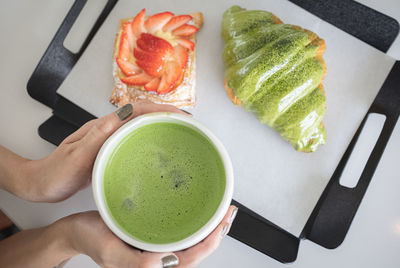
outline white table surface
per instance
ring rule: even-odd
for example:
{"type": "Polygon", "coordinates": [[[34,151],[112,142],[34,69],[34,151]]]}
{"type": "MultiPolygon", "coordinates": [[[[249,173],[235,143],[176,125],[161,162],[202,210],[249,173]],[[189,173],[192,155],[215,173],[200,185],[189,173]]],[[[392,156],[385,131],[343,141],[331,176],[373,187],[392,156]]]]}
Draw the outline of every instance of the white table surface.
{"type": "MultiPolygon", "coordinates": [[[[29,78],[74,0],[53,1],[49,0],[39,0],[33,1],[21,0],[19,1],[0,1],[0,98],[3,103],[0,108],[0,144],[25,157],[36,159],[43,157],[53,151],[55,147],[39,137],[36,128],[51,115],[51,110],[47,107],[29,97],[26,91],[26,85],[29,78]]],[[[372,181],[343,244],[335,250],[327,250],[307,240],[301,242],[297,260],[290,267],[383,267],[387,268],[400,266],[400,183],[398,169],[400,142],[400,124],[397,124],[372,181]]],[[[40,204],[26,202],[0,190],[0,208],[20,227],[24,229],[46,225],[61,217],[77,212],[95,208],[89,188],[58,204],[40,204]]],[[[285,266],[231,238],[226,237],[216,252],[198,267],[285,267],[285,266]]],[[[396,0],[360,0],[360,2],[391,16],[400,21],[400,2],[396,0]]],[[[98,267],[90,258],[81,255],[73,258],[65,267],[98,267]]],[[[387,54],[400,60],[400,38],[398,37],[387,54]]]]}

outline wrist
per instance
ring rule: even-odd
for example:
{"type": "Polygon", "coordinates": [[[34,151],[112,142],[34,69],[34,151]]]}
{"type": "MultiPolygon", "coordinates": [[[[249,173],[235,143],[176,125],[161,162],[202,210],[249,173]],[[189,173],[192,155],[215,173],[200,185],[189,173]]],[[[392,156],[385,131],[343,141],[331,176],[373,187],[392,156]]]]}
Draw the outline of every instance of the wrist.
{"type": "Polygon", "coordinates": [[[29,182],[30,177],[28,171],[27,172],[28,167],[32,161],[10,153],[7,160],[3,161],[0,165],[2,165],[1,169],[0,180],[0,188],[1,188],[9,192],[22,198],[26,197],[25,196],[27,185],[29,182]]]}
{"type": "Polygon", "coordinates": [[[10,183],[10,191],[17,196],[28,201],[32,201],[34,202],[39,201],[37,198],[41,196],[40,189],[38,189],[39,182],[37,180],[40,169],[39,164],[38,166],[40,160],[36,160],[20,159],[18,165],[18,169],[15,173],[10,183]]]}
{"type": "Polygon", "coordinates": [[[60,262],[79,254],[79,253],[74,247],[72,222],[69,215],[68,217],[63,218],[46,227],[46,236],[48,240],[48,245],[53,248],[54,251],[59,253],[60,257],[60,262]]]}
{"type": "Polygon", "coordinates": [[[49,157],[37,160],[28,160],[24,161],[21,165],[19,177],[21,178],[19,183],[16,187],[16,195],[28,201],[35,202],[53,202],[58,201],[49,196],[50,190],[54,187],[48,179],[51,174],[48,168],[46,168],[52,166],[49,162],[49,157]]]}

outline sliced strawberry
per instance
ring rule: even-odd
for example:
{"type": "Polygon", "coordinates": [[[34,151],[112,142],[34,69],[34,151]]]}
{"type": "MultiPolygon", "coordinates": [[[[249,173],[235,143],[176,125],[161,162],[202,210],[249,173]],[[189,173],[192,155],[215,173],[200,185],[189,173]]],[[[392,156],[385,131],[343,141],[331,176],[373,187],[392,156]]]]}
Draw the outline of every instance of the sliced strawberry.
{"type": "Polygon", "coordinates": [[[127,77],[121,78],[121,81],[126,84],[129,85],[138,86],[142,86],[146,84],[152,80],[154,78],[143,72],[142,73],[127,77]]]}
{"type": "Polygon", "coordinates": [[[185,24],[172,31],[173,36],[174,35],[183,36],[189,36],[197,32],[198,30],[198,28],[192,25],[185,24]]]}
{"type": "Polygon", "coordinates": [[[136,64],[141,68],[148,74],[154,77],[156,77],[160,76],[164,65],[165,61],[164,57],[154,53],[151,53],[134,48],[134,53],[136,60],[136,64]]]}
{"type": "Polygon", "coordinates": [[[163,27],[163,31],[172,31],[181,26],[192,20],[192,17],[189,15],[178,15],[180,16],[175,16],[169,20],[167,24],[163,27]]]}
{"type": "Polygon", "coordinates": [[[181,38],[180,39],[176,39],[176,42],[186,48],[192,51],[194,50],[195,44],[191,41],[187,39],[181,38]]]}
{"type": "Polygon", "coordinates": [[[174,16],[174,14],[170,12],[162,12],[164,13],[160,13],[150,16],[144,23],[144,25],[147,31],[152,34],[163,28],[166,23],[174,16]]]}
{"type": "Polygon", "coordinates": [[[132,24],[128,22],[123,24],[122,32],[126,34],[126,36],[129,46],[129,51],[132,52],[135,44],[135,38],[132,32],[131,25],[132,24]]]}
{"type": "Polygon", "coordinates": [[[142,70],[139,67],[127,61],[120,58],[117,58],[116,61],[118,65],[121,70],[125,75],[130,76],[138,73],[142,70]]]}
{"type": "Polygon", "coordinates": [[[168,54],[172,54],[173,52],[173,48],[171,44],[167,41],[151,34],[146,33],[142,33],[139,38],[137,42],[138,47],[143,50],[145,51],[158,53],[162,53],[163,55],[168,54]]]}
{"type": "Polygon", "coordinates": [[[128,60],[130,55],[131,55],[130,47],[128,38],[127,33],[123,31],[121,34],[120,41],[119,53],[118,58],[119,58],[123,60],[128,60]]]}
{"type": "Polygon", "coordinates": [[[188,50],[194,50],[196,44],[184,37],[190,36],[197,32],[198,28],[192,25],[186,24],[193,19],[190,15],[183,15],[175,16],[170,12],[159,13],[151,16],[145,19],[145,9],[142,9],[130,23],[124,23],[120,39],[120,50],[117,59],[117,64],[121,70],[127,77],[121,78],[121,81],[128,85],[137,86],[143,86],[146,91],[155,91],[159,94],[166,94],[176,88],[182,80],[183,74],[188,62],[188,50]],[[170,32],[171,35],[165,39],[154,35],[159,31],[170,32]],[[171,39],[176,41],[171,41],[174,45],[167,41],[171,39]],[[136,59],[134,64],[132,60],[133,56],[136,59]]]}
{"type": "Polygon", "coordinates": [[[133,53],[137,61],[156,62],[163,62],[165,61],[164,56],[163,54],[152,53],[145,51],[142,50],[138,48],[135,48],[133,53]]]}
{"type": "Polygon", "coordinates": [[[137,61],[137,65],[141,68],[143,69],[143,71],[153,77],[158,77],[162,74],[163,66],[164,68],[164,63],[157,63],[142,61],[137,61]]]}
{"type": "Polygon", "coordinates": [[[137,65],[143,69],[146,73],[154,77],[157,77],[161,75],[165,61],[175,52],[171,44],[163,39],[147,33],[142,33],[137,43],[138,47],[134,49],[134,55],[137,60],[137,65]]]}
{"type": "Polygon", "coordinates": [[[161,79],[159,78],[155,78],[152,80],[143,87],[148,91],[157,91],[157,89],[159,86],[161,79]]]}
{"type": "Polygon", "coordinates": [[[165,70],[164,74],[160,82],[160,84],[157,90],[157,93],[161,94],[165,94],[173,90],[176,84],[179,80],[183,72],[183,70],[179,64],[174,61],[170,61],[166,63],[165,70]]]}
{"type": "Polygon", "coordinates": [[[139,48],[135,48],[133,51],[133,55],[134,55],[137,61],[145,61],[149,62],[154,61],[161,61],[160,57],[159,55],[155,53],[151,53],[140,49],[139,48]]]}
{"type": "Polygon", "coordinates": [[[142,9],[135,17],[132,21],[131,24],[132,31],[134,36],[135,36],[138,38],[140,35],[144,30],[145,11],[145,9],[142,9]]]}
{"type": "Polygon", "coordinates": [[[188,54],[187,49],[180,45],[176,45],[174,48],[174,57],[176,61],[183,70],[186,66],[188,59],[188,54]]]}

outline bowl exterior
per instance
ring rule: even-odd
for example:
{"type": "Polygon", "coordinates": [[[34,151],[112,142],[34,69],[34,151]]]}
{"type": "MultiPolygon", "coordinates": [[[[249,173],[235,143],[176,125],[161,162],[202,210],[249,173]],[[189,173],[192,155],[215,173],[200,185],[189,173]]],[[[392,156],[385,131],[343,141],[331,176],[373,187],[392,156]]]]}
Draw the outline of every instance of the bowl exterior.
{"type": "Polygon", "coordinates": [[[233,167],[229,155],[221,142],[213,133],[200,123],[192,118],[187,116],[173,113],[153,113],[140,116],[128,122],[111,135],[103,145],[98,154],[93,167],[92,178],[93,194],[96,205],[103,220],[113,233],[127,243],[137,248],[148,251],[157,252],[167,252],[176,251],[188,248],[200,242],[212,232],[222,220],[231,202],[233,193],[234,181],[233,167]],[[200,229],[190,236],[180,241],[166,244],[152,244],[137,239],[119,227],[110,214],[104,196],[103,177],[105,168],[110,155],[121,140],[134,130],[145,125],[160,122],[167,122],[181,124],[196,130],[208,138],[215,147],[219,153],[224,165],[226,176],[226,185],[224,194],[221,202],[217,210],[211,219],[200,229]]]}

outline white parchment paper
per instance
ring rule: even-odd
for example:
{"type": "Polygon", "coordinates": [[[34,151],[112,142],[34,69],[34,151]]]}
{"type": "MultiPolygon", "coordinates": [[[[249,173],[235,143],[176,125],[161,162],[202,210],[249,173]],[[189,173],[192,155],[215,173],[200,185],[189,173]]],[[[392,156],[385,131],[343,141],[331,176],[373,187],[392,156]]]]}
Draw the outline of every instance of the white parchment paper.
{"type": "Polygon", "coordinates": [[[96,116],[102,116],[116,109],[108,102],[113,87],[112,70],[112,52],[119,19],[136,15],[145,6],[149,15],[167,10],[179,15],[199,11],[204,13],[204,26],[198,34],[197,53],[197,103],[195,108],[190,110],[196,119],[208,126],[223,142],[232,158],[235,174],[235,187],[234,198],[271,221],[295,235],[299,235],[325,186],[329,180],[342,155],[376,95],[393,64],[394,60],[381,52],[331,25],[293,4],[283,0],[221,1],[209,0],[195,1],[173,0],[156,0],[152,1],[138,0],[120,0],[58,91],[62,95],[96,116]],[[301,153],[296,151],[267,126],[260,124],[252,114],[239,107],[234,106],[226,96],[222,83],[224,67],[222,60],[223,41],[220,36],[220,28],[223,12],[234,3],[249,9],[264,9],[272,12],[284,22],[298,25],[313,31],[326,40],[327,48],[324,58],[329,69],[323,84],[327,95],[327,111],[323,121],[326,127],[328,137],[326,145],[320,147],[317,152],[310,154],[301,153]]]}

